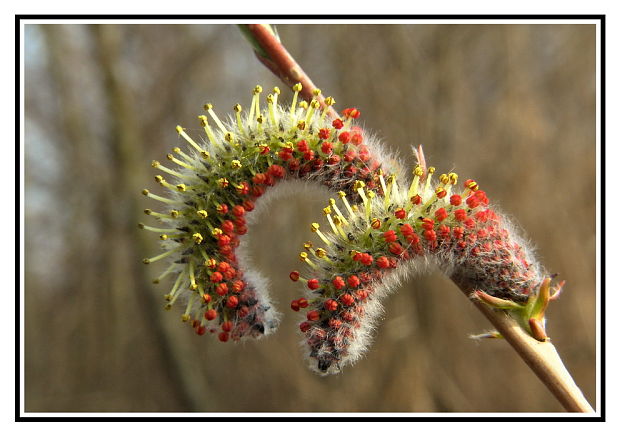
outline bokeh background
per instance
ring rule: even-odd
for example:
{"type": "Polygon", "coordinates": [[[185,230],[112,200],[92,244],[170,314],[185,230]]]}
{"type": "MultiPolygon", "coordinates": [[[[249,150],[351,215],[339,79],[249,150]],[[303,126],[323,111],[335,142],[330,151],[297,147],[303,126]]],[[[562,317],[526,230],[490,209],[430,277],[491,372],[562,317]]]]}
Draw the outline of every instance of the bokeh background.
{"type": "MultiPolygon", "coordinates": [[[[180,321],[180,310],[163,311],[165,285],[151,284],[161,266],[143,266],[141,259],[158,251],[157,241],[136,227],[150,203],[139,191],[155,186],[150,162],[181,143],[175,131],[176,124],[201,129],[196,118],[208,100],[223,114],[236,103],[248,104],[254,85],[285,87],[258,62],[235,25],[136,25],[28,24],[25,28],[25,172],[26,180],[25,411],[75,411],[340,412],[555,412],[563,409],[510,347],[502,341],[472,341],[467,336],[489,329],[488,323],[448,279],[436,273],[410,280],[385,301],[385,315],[367,357],[337,376],[321,378],[308,370],[303,363],[295,314],[287,306],[298,294],[287,273],[298,267],[299,244],[308,239],[307,223],[319,218],[326,199],[310,199],[302,191],[287,198],[254,226],[248,235],[258,265],[272,281],[272,293],[285,317],[278,332],[264,340],[236,345],[219,343],[213,336],[198,337],[180,321]]],[[[456,170],[463,178],[474,177],[503,210],[523,225],[547,268],[568,281],[563,297],[549,308],[548,332],[587,399],[595,406],[595,254],[595,25],[465,25],[306,25],[278,25],[282,41],[326,95],[334,95],[338,108],[359,107],[366,128],[377,133],[408,164],[414,163],[409,146],[424,143],[428,161],[440,171],[456,170]]],[[[284,91],[280,101],[287,101],[291,92],[284,91]]]]}

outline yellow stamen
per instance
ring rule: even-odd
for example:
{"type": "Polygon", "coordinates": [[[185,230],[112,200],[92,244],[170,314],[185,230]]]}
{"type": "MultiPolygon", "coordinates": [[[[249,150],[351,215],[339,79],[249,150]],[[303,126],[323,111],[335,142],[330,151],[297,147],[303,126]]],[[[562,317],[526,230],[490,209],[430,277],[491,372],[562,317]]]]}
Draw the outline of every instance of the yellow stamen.
{"type": "Polygon", "coordinates": [[[150,263],[158,261],[176,252],[182,248],[183,246],[179,245],[173,249],[156,256],[151,258],[147,258],[143,259],[143,263],[146,264],[150,264],[150,263]]]}
{"type": "Polygon", "coordinates": [[[311,226],[311,231],[316,233],[319,237],[326,245],[331,246],[332,244],[320,230],[319,227],[321,226],[317,223],[312,223],[311,226]]]}
{"type": "Polygon", "coordinates": [[[301,252],[299,256],[301,261],[305,262],[313,268],[316,269],[317,267],[317,265],[311,261],[308,257],[308,254],[305,252],[301,252]]]}
{"type": "Polygon", "coordinates": [[[189,275],[191,286],[190,284],[190,289],[195,291],[198,287],[195,281],[194,271],[194,267],[195,268],[193,259],[190,259],[189,268],[189,275]]]}
{"type": "Polygon", "coordinates": [[[168,276],[177,266],[175,263],[171,263],[166,270],[157,277],[151,281],[155,284],[159,284],[161,280],[168,276]]]}
{"type": "Polygon", "coordinates": [[[196,172],[200,171],[195,167],[177,159],[171,154],[167,154],[166,156],[168,160],[169,160],[181,166],[191,170],[195,172],[196,172]]]}
{"type": "Polygon", "coordinates": [[[226,131],[225,127],[217,115],[213,110],[213,105],[209,103],[203,106],[205,107],[204,108],[209,114],[212,118],[222,133],[226,133],[226,131]]]}
{"type": "Polygon", "coordinates": [[[185,131],[181,126],[177,126],[176,129],[179,134],[193,147],[200,153],[206,152],[185,132],[185,131]]]}
{"type": "Polygon", "coordinates": [[[291,89],[295,92],[294,93],[290,109],[290,114],[291,120],[294,120],[294,116],[299,92],[303,89],[301,83],[297,83],[291,89]]]}
{"type": "Polygon", "coordinates": [[[219,145],[216,140],[215,136],[209,124],[208,123],[208,118],[204,115],[203,115],[198,116],[198,117],[204,129],[211,144],[214,145],[218,144],[219,145]]]}
{"type": "Polygon", "coordinates": [[[348,222],[336,204],[336,201],[332,198],[330,198],[329,201],[330,205],[334,210],[335,211],[337,216],[344,224],[348,226],[348,222]]]}
{"type": "Polygon", "coordinates": [[[148,197],[165,203],[171,204],[175,204],[178,202],[177,201],[169,199],[150,193],[149,190],[145,189],[142,192],[142,194],[148,197]]]}
{"type": "Polygon", "coordinates": [[[237,126],[238,126],[239,131],[243,133],[244,132],[243,125],[240,114],[242,112],[242,108],[240,104],[236,104],[233,108],[234,111],[236,115],[237,126]]]}
{"type": "Polygon", "coordinates": [[[328,111],[330,107],[334,105],[336,102],[334,98],[330,96],[328,96],[325,100],[325,107],[322,112],[321,115],[321,120],[322,122],[325,118],[328,111]]]}
{"type": "Polygon", "coordinates": [[[184,177],[182,174],[168,168],[162,165],[161,165],[159,161],[152,161],[152,167],[155,168],[160,169],[167,173],[179,178],[183,178],[184,177]]]}
{"type": "Polygon", "coordinates": [[[348,201],[346,197],[346,193],[342,192],[344,191],[339,191],[338,194],[345,206],[348,211],[351,218],[353,218],[355,214],[348,201]]]}
{"type": "Polygon", "coordinates": [[[194,233],[192,236],[193,239],[196,244],[201,244],[203,240],[203,236],[199,233],[194,233]]]}
{"type": "Polygon", "coordinates": [[[201,218],[206,219],[208,216],[208,212],[205,210],[198,210],[197,213],[201,218]]]}

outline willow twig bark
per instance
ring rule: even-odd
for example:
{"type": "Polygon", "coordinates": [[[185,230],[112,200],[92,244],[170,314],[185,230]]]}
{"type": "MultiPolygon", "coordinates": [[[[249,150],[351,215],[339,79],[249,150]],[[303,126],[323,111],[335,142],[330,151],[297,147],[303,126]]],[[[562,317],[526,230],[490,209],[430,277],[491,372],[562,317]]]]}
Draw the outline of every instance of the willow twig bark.
{"type": "MultiPolygon", "coordinates": [[[[517,322],[505,312],[493,309],[481,302],[473,301],[476,306],[531,369],[568,412],[578,412],[593,413],[594,411],[569,373],[554,346],[550,341],[541,342],[535,339],[522,329],[517,322]]],[[[240,25],[242,31],[253,46],[258,59],[287,85],[292,86],[299,82],[303,85],[302,95],[306,100],[310,100],[314,97],[312,91],[317,88],[309,77],[284,47],[272,27],[266,24],[240,25]]],[[[469,299],[474,288],[456,278],[450,278],[469,299]]],[[[338,117],[337,113],[330,108],[329,116],[338,117]]],[[[318,101],[325,107],[324,99],[320,95],[318,101]]]]}

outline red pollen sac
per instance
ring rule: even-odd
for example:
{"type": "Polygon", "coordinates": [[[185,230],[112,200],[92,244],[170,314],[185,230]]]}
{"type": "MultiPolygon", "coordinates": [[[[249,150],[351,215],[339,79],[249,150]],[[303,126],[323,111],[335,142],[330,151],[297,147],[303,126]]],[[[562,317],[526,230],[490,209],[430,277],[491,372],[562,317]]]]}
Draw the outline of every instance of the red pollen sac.
{"type": "Polygon", "coordinates": [[[447,238],[449,237],[451,232],[450,228],[446,225],[440,225],[438,229],[439,233],[439,235],[443,238],[447,238]]]}
{"type": "Polygon", "coordinates": [[[250,187],[248,183],[244,181],[236,188],[236,189],[239,194],[243,196],[247,195],[249,193],[250,187]]]}
{"type": "Polygon", "coordinates": [[[212,309],[210,309],[206,311],[204,315],[206,320],[214,320],[217,316],[217,314],[216,310],[212,309]]]}
{"type": "Polygon", "coordinates": [[[434,220],[430,218],[424,218],[422,221],[422,228],[426,230],[432,230],[434,226],[434,220]]]}
{"type": "Polygon", "coordinates": [[[228,212],[228,206],[225,204],[221,204],[217,206],[217,212],[223,215],[227,214],[228,212]]]}
{"type": "Polygon", "coordinates": [[[333,318],[329,320],[328,324],[330,328],[335,329],[339,329],[342,324],[342,321],[338,319],[333,319],[333,318]]]}
{"type": "Polygon", "coordinates": [[[347,162],[351,162],[355,160],[357,154],[355,150],[351,149],[349,149],[344,155],[344,160],[347,162]]]}
{"type": "Polygon", "coordinates": [[[210,281],[214,283],[217,283],[222,281],[223,279],[223,275],[219,272],[215,272],[210,275],[210,281]]]}
{"type": "Polygon", "coordinates": [[[279,152],[278,151],[278,156],[281,160],[286,161],[290,160],[293,156],[292,154],[293,152],[292,148],[284,148],[284,149],[279,152]]]}
{"type": "Polygon", "coordinates": [[[435,212],[435,216],[437,220],[437,221],[441,222],[442,221],[448,217],[448,213],[446,212],[445,208],[441,208],[436,211],[435,212]]]}
{"type": "Polygon", "coordinates": [[[319,280],[317,279],[311,279],[307,281],[308,288],[312,290],[318,289],[320,286],[319,280]]]}
{"type": "Polygon", "coordinates": [[[460,195],[456,194],[455,194],[450,197],[450,204],[454,206],[458,206],[462,203],[462,199],[460,195]]]}
{"type": "Polygon", "coordinates": [[[232,208],[232,212],[234,216],[240,217],[244,215],[245,214],[245,210],[242,205],[237,205],[232,208]]]}
{"type": "Polygon", "coordinates": [[[233,286],[233,291],[237,293],[239,293],[245,288],[245,284],[244,281],[240,280],[236,280],[238,281],[234,281],[233,286]]]}
{"type": "Polygon", "coordinates": [[[229,338],[229,336],[228,332],[222,332],[218,334],[218,339],[222,342],[227,342],[229,338]]]}
{"type": "Polygon", "coordinates": [[[393,230],[389,230],[383,233],[383,237],[386,242],[395,242],[397,239],[397,237],[394,231],[393,230]]]}
{"type": "Polygon", "coordinates": [[[455,227],[454,229],[453,227],[453,232],[454,238],[458,240],[463,238],[464,233],[464,229],[461,227],[455,227]]]}
{"type": "Polygon", "coordinates": [[[363,137],[361,134],[357,133],[355,133],[351,138],[351,143],[354,145],[359,146],[363,141],[363,137]]]}
{"type": "Polygon", "coordinates": [[[223,296],[227,294],[228,292],[228,285],[225,283],[221,283],[217,285],[215,290],[218,295],[223,296]]]}
{"type": "Polygon", "coordinates": [[[473,218],[469,218],[465,220],[464,223],[465,226],[470,229],[475,227],[475,221],[473,218]]]}
{"type": "Polygon", "coordinates": [[[261,155],[265,155],[269,153],[270,151],[270,150],[269,146],[265,145],[261,145],[260,147],[259,145],[259,152],[261,155]]]}
{"type": "Polygon", "coordinates": [[[247,212],[254,210],[255,206],[253,202],[249,200],[245,200],[242,205],[247,212]]]}
{"type": "Polygon", "coordinates": [[[351,133],[346,131],[341,133],[340,134],[338,137],[339,141],[343,143],[343,144],[347,144],[351,139],[351,133]]]}
{"type": "Polygon", "coordinates": [[[426,240],[431,241],[435,241],[436,239],[436,235],[435,231],[431,230],[428,230],[424,231],[424,236],[426,240]]]}
{"type": "Polygon", "coordinates": [[[475,196],[473,195],[469,197],[466,200],[467,205],[472,209],[477,207],[480,203],[479,199],[475,196]]]}
{"type": "Polygon", "coordinates": [[[294,282],[298,281],[300,276],[300,273],[297,271],[292,271],[289,275],[290,279],[294,282]]]}
{"type": "Polygon", "coordinates": [[[319,138],[323,139],[328,139],[330,135],[330,129],[328,128],[321,128],[319,131],[319,138]]]}
{"type": "Polygon", "coordinates": [[[344,125],[343,121],[341,119],[337,119],[332,122],[332,126],[336,129],[341,129],[344,125]]]}
{"type": "Polygon", "coordinates": [[[298,300],[293,300],[290,305],[290,306],[292,310],[298,312],[300,308],[298,300]]]}
{"type": "Polygon", "coordinates": [[[342,111],[342,113],[345,117],[350,118],[357,119],[361,114],[361,112],[355,108],[346,108],[346,109],[342,111]]]}
{"type": "Polygon", "coordinates": [[[360,280],[357,276],[353,275],[352,275],[347,278],[347,285],[348,283],[349,287],[354,288],[358,287],[360,284],[360,280]]]}
{"type": "Polygon", "coordinates": [[[413,228],[410,224],[407,223],[400,226],[400,231],[404,236],[409,235],[414,233],[414,229],[413,228]]]}
{"type": "Polygon", "coordinates": [[[276,178],[280,178],[284,177],[285,173],[285,172],[284,168],[278,165],[274,164],[268,168],[268,173],[272,176],[276,178]]]}
{"type": "Polygon", "coordinates": [[[373,257],[369,254],[367,253],[363,253],[361,257],[360,262],[365,265],[368,266],[372,265],[373,261],[373,257]]]}
{"type": "Polygon", "coordinates": [[[307,319],[310,321],[315,321],[319,320],[320,316],[320,315],[319,311],[315,310],[314,310],[307,312],[307,319]]]}
{"type": "Polygon", "coordinates": [[[301,140],[297,143],[297,147],[298,151],[302,152],[302,153],[307,151],[309,150],[307,141],[305,140],[301,140]]]}
{"type": "Polygon", "coordinates": [[[237,297],[235,296],[229,296],[226,302],[226,306],[229,308],[234,308],[238,305],[239,301],[237,297]]]}
{"type": "Polygon", "coordinates": [[[230,332],[232,329],[233,325],[231,321],[227,321],[223,323],[222,322],[221,327],[222,331],[226,332],[230,332]]]}
{"type": "Polygon", "coordinates": [[[206,331],[206,326],[198,326],[195,331],[197,335],[204,335],[206,331]]]}
{"type": "Polygon", "coordinates": [[[459,209],[454,211],[454,215],[456,220],[461,222],[465,220],[467,216],[467,214],[466,210],[462,209],[459,209]]]}
{"type": "Polygon", "coordinates": [[[304,321],[299,325],[301,332],[306,332],[311,328],[311,324],[306,321],[304,321]]]}
{"type": "Polygon", "coordinates": [[[332,283],[336,289],[337,290],[344,288],[345,284],[345,282],[343,278],[339,276],[338,276],[332,280],[332,283]]]}
{"type": "Polygon", "coordinates": [[[332,299],[328,299],[324,304],[324,308],[329,311],[336,311],[338,307],[338,303],[334,300],[332,299]]]}
{"type": "Polygon", "coordinates": [[[398,243],[397,243],[394,242],[389,245],[389,251],[393,254],[399,256],[402,254],[403,254],[404,250],[402,246],[398,243]]]}
{"type": "Polygon", "coordinates": [[[290,171],[293,172],[299,170],[300,166],[300,161],[297,159],[292,159],[288,166],[290,171]]]}
{"type": "Polygon", "coordinates": [[[309,161],[313,159],[314,157],[314,151],[312,150],[308,150],[304,152],[303,156],[305,160],[309,161]]]}
{"type": "Polygon", "coordinates": [[[298,300],[299,306],[300,308],[304,308],[308,307],[308,303],[309,304],[306,298],[301,298],[299,299],[298,300]]]}
{"type": "Polygon", "coordinates": [[[321,146],[321,150],[323,153],[328,155],[332,153],[333,147],[332,143],[328,142],[323,142],[321,146]]]}
{"type": "Polygon", "coordinates": [[[225,262],[220,262],[217,269],[219,272],[223,273],[230,269],[231,267],[229,263],[225,262]]]}
{"type": "Polygon", "coordinates": [[[397,218],[402,220],[403,219],[407,216],[407,213],[405,209],[403,208],[397,208],[394,214],[397,218]]]}
{"type": "Polygon", "coordinates": [[[229,220],[225,220],[221,225],[221,229],[227,234],[232,234],[234,231],[234,226],[233,222],[229,220]]]}
{"type": "Polygon", "coordinates": [[[328,160],[328,164],[331,165],[335,165],[339,163],[340,161],[340,156],[338,155],[331,155],[328,160]]]}
{"type": "Polygon", "coordinates": [[[353,304],[355,300],[351,294],[343,294],[339,299],[341,303],[345,306],[349,306],[353,304]]]}
{"type": "Polygon", "coordinates": [[[383,256],[381,256],[376,260],[376,264],[379,268],[384,269],[388,268],[390,267],[390,263],[387,257],[383,256]]]}
{"type": "Polygon", "coordinates": [[[410,197],[411,204],[417,205],[421,204],[422,199],[421,196],[417,195],[410,197]]]}

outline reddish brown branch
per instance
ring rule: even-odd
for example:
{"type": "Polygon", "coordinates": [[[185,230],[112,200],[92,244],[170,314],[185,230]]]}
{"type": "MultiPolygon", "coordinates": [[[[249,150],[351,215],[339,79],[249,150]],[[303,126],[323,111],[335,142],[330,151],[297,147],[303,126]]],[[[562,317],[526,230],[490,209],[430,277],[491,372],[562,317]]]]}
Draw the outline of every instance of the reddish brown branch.
{"type": "MultiPolygon", "coordinates": [[[[260,47],[265,54],[264,55],[255,50],[256,57],[271,71],[290,87],[297,83],[301,83],[303,88],[300,94],[304,100],[310,101],[314,98],[313,91],[317,88],[309,77],[281,43],[268,25],[262,24],[249,24],[246,28],[254,43],[260,47]]],[[[327,114],[332,118],[338,118],[338,115],[334,109],[330,107],[327,114]]],[[[324,96],[320,95],[316,97],[322,108],[326,107],[324,96]]]]}

